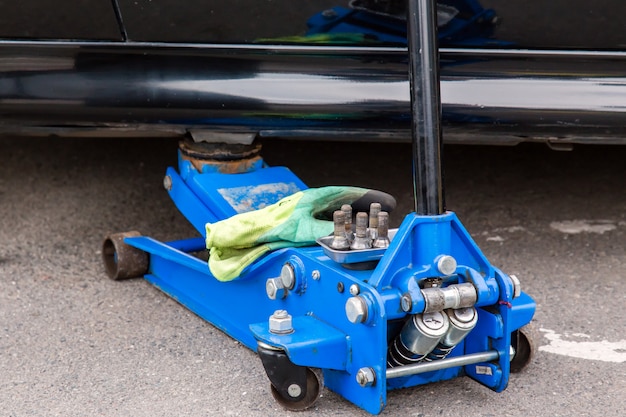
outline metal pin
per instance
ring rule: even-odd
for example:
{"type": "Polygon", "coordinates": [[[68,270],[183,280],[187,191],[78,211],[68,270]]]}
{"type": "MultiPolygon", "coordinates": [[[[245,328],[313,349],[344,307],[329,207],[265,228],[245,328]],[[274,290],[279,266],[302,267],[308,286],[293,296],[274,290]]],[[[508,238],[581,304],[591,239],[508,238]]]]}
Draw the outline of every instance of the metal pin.
{"type": "Polygon", "coordinates": [[[378,235],[376,239],[374,239],[372,246],[375,248],[386,248],[389,246],[390,242],[388,235],[389,221],[389,214],[384,211],[379,212],[377,217],[378,225],[378,235]]]}
{"type": "Polygon", "coordinates": [[[361,213],[357,213],[356,220],[356,231],[354,240],[350,246],[351,249],[356,250],[371,249],[371,241],[368,237],[367,228],[368,218],[368,214],[364,212],[359,212],[361,213]]]}
{"type": "Polygon", "coordinates": [[[345,204],[341,206],[341,211],[344,212],[345,216],[345,231],[346,237],[350,243],[354,240],[354,233],[352,230],[352,209],[351,205],[347,204],[345,204]]]}
{"type": "Polygon", "coordinates": [[[377,239],[379,232],[378,228],[379,228],[378,214],[381,210],[381,203],[370,203],[369,220],[369,237],[373,240],[377,239]]]}
{"type": "Polygon", "coordinates": [[[333,213],[334,231],[333,238],[330,244],[330,248],[337,250],[350,250],[350,243],[347,238],[345,232],[345,214],[342,210],[338,210],[333,213]]]}

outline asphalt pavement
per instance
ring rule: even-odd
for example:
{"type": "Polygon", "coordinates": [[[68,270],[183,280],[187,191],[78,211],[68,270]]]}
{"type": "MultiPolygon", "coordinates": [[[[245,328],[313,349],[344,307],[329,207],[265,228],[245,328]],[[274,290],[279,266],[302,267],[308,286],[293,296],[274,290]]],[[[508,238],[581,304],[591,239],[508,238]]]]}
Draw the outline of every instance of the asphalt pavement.
{"type": "MultiPolygon", "coordinates": [[[[194,230],[177,211],[161,186],[165,168],[176,163],[176,141],[160,139],[80,139],[3,137],[0,146],[0,416],[293,416],[276,405],[270,394],[268,381],[257,356],[141,279],[115,283],[104,276],[100,248],[103,236],[108,232],[134,230],[165,241],[196,235],[194,230]]],[[[540,144],[512,147],[449,146],[445,150],[446,208],[455,211],[491,262],[521,280],[523,289],[537,301],[538,356],[523,372],[513,375],[506,391],[497,394],[466,378],[391,392],[382,415],[410,417],[451,416],[623,416],[626,409],[626,283],[626,147],[578,146],[571,152],[555,152],[540,144]]],[[[351,184],[386,190],[396,196],[400,205],[391,218],[396,227],[413,205],[410,151],[408,144],[366,144],[267,140],[263,153],[268,164],[288,166],[309,185],[351,184]]],[[[296,415],[363,416],[368,414],[327,390],[314,408],[296,415]]]]}

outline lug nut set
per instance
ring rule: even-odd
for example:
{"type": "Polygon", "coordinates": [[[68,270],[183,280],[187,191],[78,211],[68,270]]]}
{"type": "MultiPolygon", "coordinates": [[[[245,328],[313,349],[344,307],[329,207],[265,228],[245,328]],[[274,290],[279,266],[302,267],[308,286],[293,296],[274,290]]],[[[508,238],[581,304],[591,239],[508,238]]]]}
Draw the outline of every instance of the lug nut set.
{"type": "Polygon", "coordinates": [[[381,203],[371,203],[369,213],[362,212],[356,213],[355,229],[353,232],[352,223],[352,207],[346,204],[333,213],[334,231],[332,240],[329,245],[332,249],[341,251],[356,250],[379,249],[388,247],[390,242],[388,234],[389,226],[389,214],[381,209],[381,203]]]}

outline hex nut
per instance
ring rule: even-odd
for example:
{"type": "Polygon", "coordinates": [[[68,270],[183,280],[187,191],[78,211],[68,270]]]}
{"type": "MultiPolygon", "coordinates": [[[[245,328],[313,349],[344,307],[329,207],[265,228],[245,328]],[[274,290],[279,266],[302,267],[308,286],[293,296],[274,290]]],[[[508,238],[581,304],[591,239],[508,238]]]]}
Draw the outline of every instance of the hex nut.
{"type": "Polygon", "coordinates": [[[374,385],[376,378],[375,373],[373,369],[368,367],[364,367],[359,369],[356,375],[356,380],[358,384],[362,387],[369,387],[374,385]]]}
{"type": "Polygon", "coordinates": [[[288,334],[293,332],[295,330],[293,329],[292,316],[285,310],[276,310],[273,315],[269,319],[269,331],[274,334],[288,334]]]}

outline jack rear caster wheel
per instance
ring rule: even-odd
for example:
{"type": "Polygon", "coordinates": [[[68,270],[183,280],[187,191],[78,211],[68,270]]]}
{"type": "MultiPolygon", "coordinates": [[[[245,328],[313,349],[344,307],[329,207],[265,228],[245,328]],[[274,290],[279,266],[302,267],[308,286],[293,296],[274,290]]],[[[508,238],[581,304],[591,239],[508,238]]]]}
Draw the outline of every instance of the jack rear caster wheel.
{"type": "Polygon", "coordinates": [[[271,393],[275,400],[284,408],[290,411],[302,411],[307,409],[314,405],[320,397],[323,386],[323,379],[322,370],[316,369],[306,368],[306,386],[303,393],[303,388],[296,384],[290,385],[285,392],[281,392],[273,385],[271,385],[271,393]]]}
{"type": "Polygon", "coordinates": [[[272,395],[277,402],[284,408],[291,411],[300,411],[308,409],[319,399],[324,386],[323,381],[323,374],[321,370],[293,364],[290,360],[285,351],[278,347],[268,345],[262,342],[258,342],[257,351],[271,384],[270,388],[272,395]]]}
{"type": "Polygon", "coordinates": [[[124,238],[141,236],[140,232],[134,231],[129,232],[112,234],[104,239],[102,250],[103,263],[108,277],[114,280],[118,280],[141,277],[147,273],[149,266],[149,257],[148,253],[129,245],[124,242],[124,238]]]}
{"type": "Polygon", "coordinates": [[[510,364],[510,371],[513,373],[521,372],[532,360],[536,353],[537,348],[536,343],[538,337],[538,333],[536,327],[533,322],[512,333],[512,346],[515,350],[515,354],[510,364]]]}

